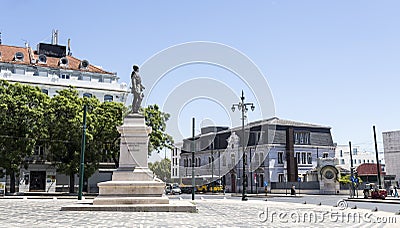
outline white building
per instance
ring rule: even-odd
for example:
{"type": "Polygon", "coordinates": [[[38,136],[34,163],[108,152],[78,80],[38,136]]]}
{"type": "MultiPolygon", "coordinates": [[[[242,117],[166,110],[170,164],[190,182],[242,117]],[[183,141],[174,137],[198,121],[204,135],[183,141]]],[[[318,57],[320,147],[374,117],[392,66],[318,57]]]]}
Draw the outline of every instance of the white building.
{"type": "Polygon", "coordinates": [[[171,150],[171,178],[177,180],[179,179],[179,163],[181,151],[181,148],[183,144],[184,143],[180,142],[174,145],[174,149],[171,150]]]}
{"type": "MultiPolygon", "coordinates": [[[[42,91],[50,96],[54,96],[58,90],[66,89],[71,86],[75,87],[81,96],[96,97],[101,101],[110,101],[125,102],[128,92],[128,88],[126,83],[119,83],[116,73],[109,72],[91,64],[88,60],[81,60],[71,55],[69,46],[67,51],[67,46],[57,45],[56,32],[53,36],[53,44],[39,43],[36,50],[28,45],[20,47],[4,45],[0,43],[0,79],[6,80],[13,83],[17,83],[26,84],[39,87],[42,91]]],[[[52,192],[56,191],[56,186],[64,185],[68,186],[68,180],[66,176],[57,174],[55,168],[50,163],[46,161],[46,155],[45,148],[37,144],[33,157],[27,169],[21,169],[19,184],[19,191],[24,192],[31,191],[52,192]]]]}
{"type": "MultiPolygon", "coordinates": [[[[361,151],[359,146],[353,146],[352,144],[352,155],[354,171],[360,164],[370,163],[376,163],[376,153],[374,152],[361,151]]],[[[349,170],[350,170],[351,163],[350,156],[350,150],[349,145],[337,145],[335,151],[335,158],[337,158],[339,162],[337,166],[344,169],[349,170]]],[[[383,171],[385,171],[385,161],[383,152],[379,152],[378,154],[379,162],[382,166],[383,171]]]]}
{"type": "Polygon", "coordinates": [[[387,161],[386,168],[386,173],[389,175],[396,175],[395,180],[399,182],[400,182],[400,167],[399,163],[400,159],[400,130],[396,131],[384,132],[382,133],[383,137],[384,151],[385,157],[387,161]]]}

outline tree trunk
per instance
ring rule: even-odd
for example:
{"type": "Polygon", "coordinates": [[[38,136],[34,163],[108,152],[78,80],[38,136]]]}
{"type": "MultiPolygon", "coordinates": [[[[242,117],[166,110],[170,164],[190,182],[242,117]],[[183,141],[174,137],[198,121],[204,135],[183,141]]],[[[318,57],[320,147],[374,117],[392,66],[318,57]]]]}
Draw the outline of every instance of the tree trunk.
{"type": "Polygon", "coordinates": [[[74,174],[70,174],[69,189],[69,193],[75,193],[74,189],[75,191],[74,181],[75,183],[75,176],[74,174]]]}
{"type": "Polygon", "coordinates": [[[16,182],[15,177],[15,172],[12,170],[11,169],[10,176],[10,193],[15,193],[16,189],[15,188],[15,180],[16,182]]]}

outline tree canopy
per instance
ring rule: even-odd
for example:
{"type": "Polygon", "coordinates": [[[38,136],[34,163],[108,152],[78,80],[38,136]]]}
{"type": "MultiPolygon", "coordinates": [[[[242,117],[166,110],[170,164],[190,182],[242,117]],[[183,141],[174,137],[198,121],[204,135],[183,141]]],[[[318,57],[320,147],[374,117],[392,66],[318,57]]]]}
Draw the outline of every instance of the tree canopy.
{"type": "MultiPolygon", "coordinates": [[[[0,80],[0,130],[0,165],[10,177],[10,192],[15,192],[15,176],[19,174],[19,169],[28,166],[28,158],[33,154],[35,145],[40,145],[46,148],[46,160],[52,163],[57,168],[57,172],[70,176],[70,193],[74,192],[74,177],[79,171],[80,156],[82,143],[83,106],[87,104],[87,119],[85,165],[85,178],[90,177],[98,168],[100,162],[112,160],[118,167],[118,161],[120,148],[120,135],[116,128],[123,124],[123,117],[128,109],[120,102],[101,102],[96,98],[79,97],[78,91],[72,87],[59,91],[52,99],[37,87],[15,83],[10,83],[4,80],[0,80]]],[[[146,125],[152,127],[152,132],[149,136],[149,151],[161,151],[164,147],[172,148],[173,141],[171,136],[166,133],[166,122],[169,118],[169,114],[162,112],[156,104],[140,109],[145,118],[146,125]]],[[[5,174],[0,172],[0,176],[5,174]]]]}
{"type": "Polygon", "coordinates": [[[165,147],[171,149],[173,148],[173,144],[174,142],[172,136],[166,133],[166,122],[169,120],[170,114],[162,112],[159,108],[157,104],[156,104],[141,108],[140,112],[144,115],[145,119],[146,125],[151,127],[152,131],[149,135],[150,139],[148,140],[150,141],[148,149],[149,156],[153,150],[159,152],[165,147]]]}
{"type": "Polygon", "coordinates": [[[160,179],[166,182],[171,182],[171,160],[167,158],[165,158],[160,161],[157,161],[153,163],[150,162],[148,165],[150,170],[160,179]]]}
{"type": "Polygon", "coordinates": [[[26,159],[33,154],[34,147],[37,142],[46,135],[46,130],[44,126],[44,111],[48,105],[49,99],[47,95],[43,93],[38,88],[20,84],[19,83],[13,84],[0,79],[0,127],[1,131],[0,142],[0,167],[3,167],[10,176],[10,192],[15,192],[15,175],[18,175],[21,166],[27,167],[27,163],[26,159]]]}

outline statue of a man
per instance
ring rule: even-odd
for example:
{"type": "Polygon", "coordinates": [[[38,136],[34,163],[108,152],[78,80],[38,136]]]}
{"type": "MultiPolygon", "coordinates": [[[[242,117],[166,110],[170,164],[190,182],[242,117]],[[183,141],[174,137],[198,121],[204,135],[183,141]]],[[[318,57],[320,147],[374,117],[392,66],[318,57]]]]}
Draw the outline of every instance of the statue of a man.
{"type": "Polygon", "coordinates": [[[133,65],[133,70],[131,74],[131,79],[132,85],[131,90],[134,96],[132,104],[132,113],[138,113],[143,97],[144,97],[143,92],[143,91],[145,88],[141,83],[141,79],[139,73],[139,68],[137,65],[133,65]]]}

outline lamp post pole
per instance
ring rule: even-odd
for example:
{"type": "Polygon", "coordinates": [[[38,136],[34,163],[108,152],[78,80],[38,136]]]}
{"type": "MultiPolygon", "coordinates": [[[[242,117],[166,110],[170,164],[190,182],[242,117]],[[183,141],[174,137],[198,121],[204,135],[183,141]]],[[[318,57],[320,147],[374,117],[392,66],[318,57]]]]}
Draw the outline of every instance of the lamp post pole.
{"type": "Polygon", "coordinates": [[[246,172],[246,164],[247,160],[245,154],[245,135],[244,124],[245,114],[248,110],[247,106],[251,106],[251,110],[254,111],[255,107],[253,103],[245,103],[244,101],[245,99],[243,90],[242,89],[242,94],[240,98],[242,100],[237,104],[233,104],[232,107],[232,111],[235,111],[235,107],[237,107],[240,112],[241,110],[242,118],[242,153],[243,167],[242,183],[243,187],[242,192],[242,201],[246,201],[248,200],[246,190],[247,183],[246,172]]]}
{"type": "Polygon", "coordinates": [[[195,181],[195,173],[194,169],[195,163],[194,159],[195,147],[195,118],[192,118],[192,139],[191,146],[192,152],[191,150],[192,161],[192,165],[191,163],[192,169],[192,200],[195,200],[195,188],[196,190],[195,181]]]}
{"type": "Polygon", "coordinates": [[[85,152],[86,136],[86,121],[87,109],[87,105],[84,105],[83,122],[82,142],[81,148],[80,165],[79,181],[78,200],[82,200],[83,183],[84,179],[84,156],[85,152]]]}

